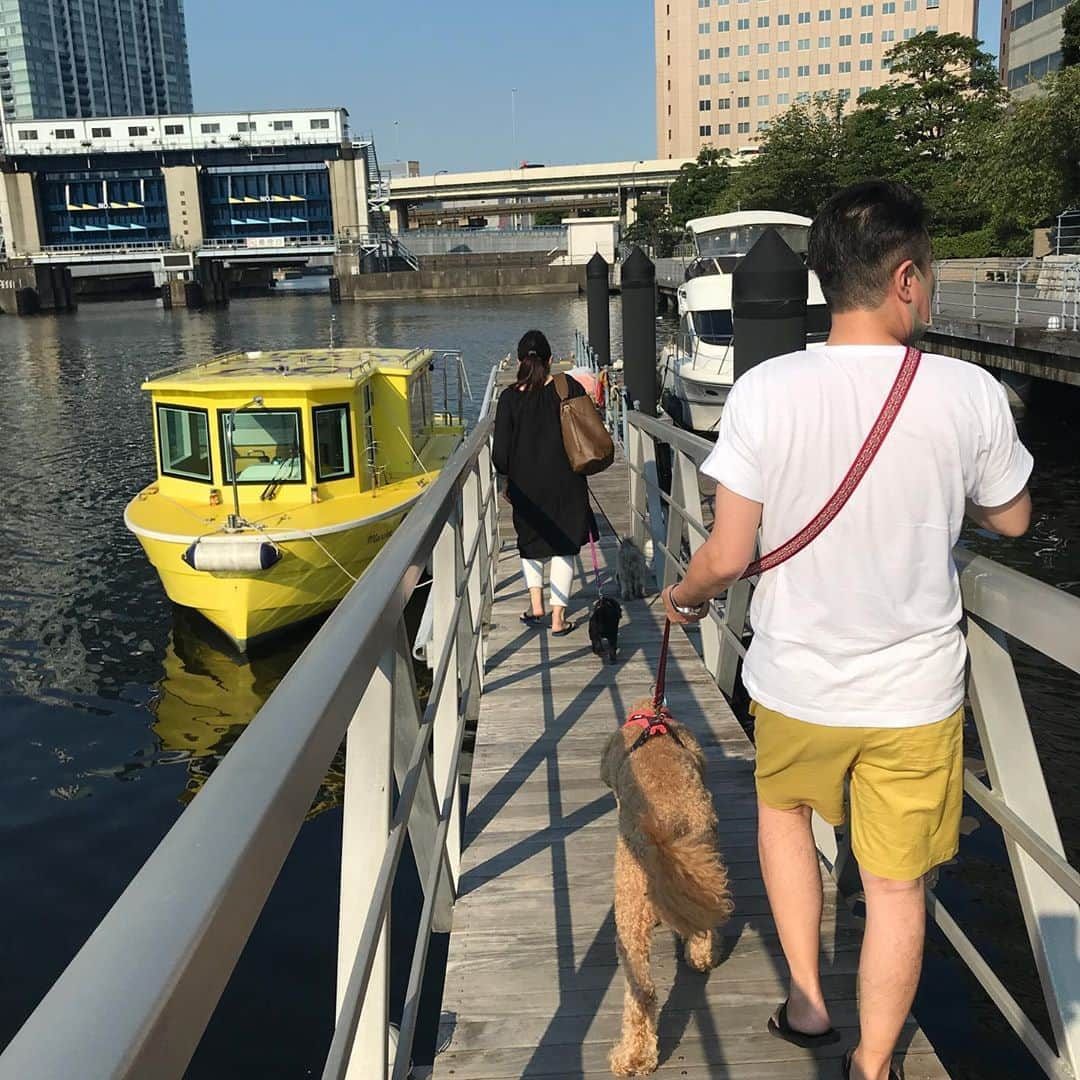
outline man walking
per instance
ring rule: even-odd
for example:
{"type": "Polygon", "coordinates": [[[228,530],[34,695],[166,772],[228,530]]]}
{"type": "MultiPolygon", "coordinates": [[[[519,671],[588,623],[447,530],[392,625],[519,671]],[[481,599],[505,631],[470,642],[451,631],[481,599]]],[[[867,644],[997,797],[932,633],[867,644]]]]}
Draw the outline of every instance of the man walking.
{"type": "MultiPolygon", "coordinates": [[[[952,553],[965,514],[992,532],[1018,537],[1029,526],[1031,456],[1019,441],[1003,388],[988,372],[959,360],[924,353],[898,413],[869,469],[835,519],[805,548],[759,578],[750,613],[755,634],[742,672],[756,722],[759,853],[770,904],[790,971],[790,996],[769,1021],[770,1032],[804,1047],[836,1042],[819,977],[821,880],[811,828],[812,810],[834,825],[843,821],[844,781],[850,777],[852,843],[864,883],[867,917],[859,969],[860,1041],[843,1061],[843,1074],[855,1080],[890,1080],[892,1054],[912,1003],[921,968],[925,923],[923,875],[956,854],[962,795],[962,729],[966,648],[959,625],[963,607],[952,553]]],[[[810,231],[809,257],[833,316],[827,346],[772,359],[742,376],[728,397],[715,448],[701,469],[717,482],[714,531],[692,560],[684,579],[664,594],[669,617],[682,624],[703,617],[709,600],[743,573],[752,557],[759,524],[763,553],[777,549],[813,520],[848,473],[892,391],[905,355],[929,323],[932,288],[931,254],[923,204],[914,192],[896,183],[869,180],[838,193],[825,205],[810,231]]]]}

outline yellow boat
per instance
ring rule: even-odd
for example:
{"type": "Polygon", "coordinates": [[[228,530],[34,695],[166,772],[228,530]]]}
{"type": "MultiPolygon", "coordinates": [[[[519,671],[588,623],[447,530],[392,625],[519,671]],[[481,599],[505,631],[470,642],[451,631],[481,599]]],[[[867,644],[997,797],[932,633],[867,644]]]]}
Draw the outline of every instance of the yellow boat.
{"type": "Polygon", "coordinates": [[[433,408],[432,371],[443,364],[443,405],[447,406],[449,379],[460,377],[460,354],[429,350],[341,349],[238,352],[150,377],[141,387],[151,393],[159,478],[137,495],[125,509],[125,524],[139,539],[172,602],[199,611],[244,651],[253,640],[326,612],[342,599],[437,474],[462,437],[460,381],[457,416],[433,408]]]}

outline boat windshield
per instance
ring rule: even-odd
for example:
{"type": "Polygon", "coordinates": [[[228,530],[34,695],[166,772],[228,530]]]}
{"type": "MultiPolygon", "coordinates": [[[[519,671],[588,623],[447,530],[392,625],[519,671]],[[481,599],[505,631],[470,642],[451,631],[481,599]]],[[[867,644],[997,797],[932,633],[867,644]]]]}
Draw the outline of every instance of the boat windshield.
{"type": "Polygon", "coordinates": [[[299,411],[294,409],[238,411],[235,415],[235,430],[229,440],[230,411],[219,412],[226,483],[232,483],[234,468],[239,483],[286,483],[302,481],[303,475],[299,411]],[[228,451],[231,442],[232,451],[231,460],[228,451]]]}
{"type": "Polygon", "coordinates": [[[695,334],[703,343],[711,345],[724,345],[730,341],[732,334],[732,315],[730,310],[694,310],[691,315],[695,334]]]}
{"type": "Polygon", "coordinates": [[[768,229],[775,229],[780,236],[797,255],[805,256],[807,250],[809,227],[800,225],[759,223],[749,224],[707,232],[697,233],[695,239],[699,255],[717,257],[735,255],[745,255],[768,229]]]}

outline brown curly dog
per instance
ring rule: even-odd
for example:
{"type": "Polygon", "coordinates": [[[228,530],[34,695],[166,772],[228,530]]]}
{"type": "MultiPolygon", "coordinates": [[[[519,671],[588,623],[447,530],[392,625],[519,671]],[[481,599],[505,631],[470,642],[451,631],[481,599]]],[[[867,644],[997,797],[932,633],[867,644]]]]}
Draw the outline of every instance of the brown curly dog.
{"type": "Polygon", "coordinates": [[[603,752],[600,779],[615,792],[619,813],[619,834],[616,845],[614,873],[614,906],[618,952],[626,981],[621,1039],[608,1057],[612,1072],[619,1076],[650,1074],[658,1066],[657,1002],[650,970],[650,944],[653,928],[661,922],[683,937],[686,962],[700,972],[714,965],[713,930],[727,919],[733,909],[725,866],[717,850],[717,817],[704,781],[705,762],[701,748],[689,731],[666,715],[662,716],[664,731],[648,735],[650,725],[641,718],[654,714],[651,701],[636,704],[629,722],[611,735],[603,752]]]}

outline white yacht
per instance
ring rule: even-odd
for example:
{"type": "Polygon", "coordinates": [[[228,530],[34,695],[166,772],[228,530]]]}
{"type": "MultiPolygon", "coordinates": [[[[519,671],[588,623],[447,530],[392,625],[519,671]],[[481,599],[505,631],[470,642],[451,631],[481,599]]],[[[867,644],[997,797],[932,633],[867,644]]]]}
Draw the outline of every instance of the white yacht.
{"type": "MultiPolygon", "coordinates": [[[[793,251],[805,260],[811,219],[784,212],[768,211],[742,211],[691,220],[687,226],[694,236],[695,256],[685,269],[686,281],[678,288],[679,331],[676,342],[661,352],[661,396],[663,407],[679,425],[704,434],[715,433],[726,396],[734,380],[734,357],[732,345],[732,274],[739,259],[746,255],[767,228],[774,228],[793,251]]],[[[816,275],[810,272],[808,287],[808,343],[821,342],[828,336],[829,317],[816,275]]]]}

